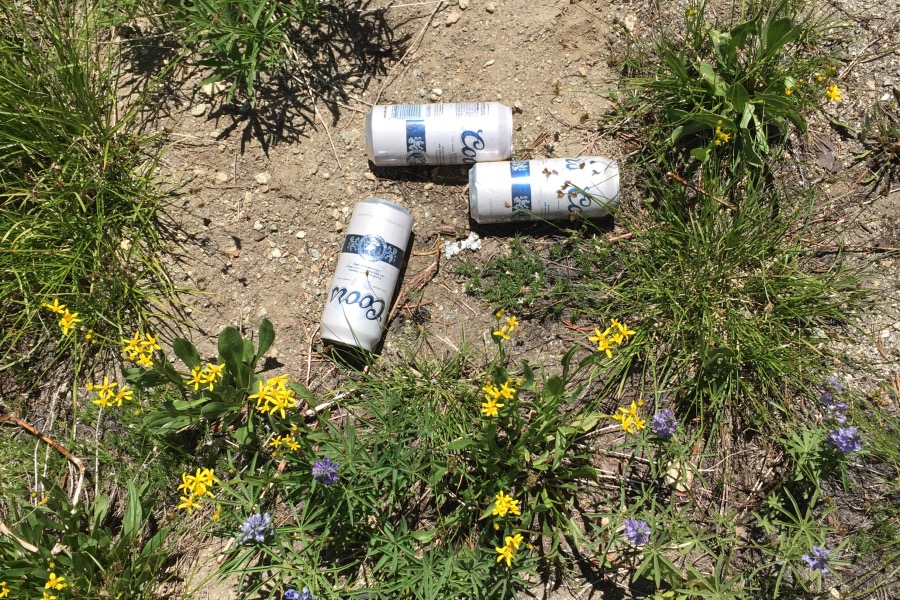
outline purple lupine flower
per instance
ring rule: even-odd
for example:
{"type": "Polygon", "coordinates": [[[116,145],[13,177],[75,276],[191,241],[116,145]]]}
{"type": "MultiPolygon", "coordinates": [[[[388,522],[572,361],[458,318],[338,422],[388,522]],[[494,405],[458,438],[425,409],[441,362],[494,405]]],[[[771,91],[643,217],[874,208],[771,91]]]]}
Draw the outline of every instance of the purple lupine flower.
{"type": "Polygon", "coordinates": [[[820,570],[824,574],[828,573],[827,563],[830,553],[827,549],[812,545],[811,554],[805,554],[800,558],[807,563],[811,570],[820,570]]]}
{"type": "Polygon", "coordinates": [[[837,376],[833,375],[826,380],[825,385],[827,389],[831,391],[835,394],[839,394],[843,393],[844,389],[844,385],[838,380],[837,376]]]}
{"type": "Polygon", "coordinates": [[[639,546],[645,544],[649,541],[651,531],[646,521],[640,520],[633,518],[628,518],[625,522],[625,536],[632,545],[639,546]]]}
{"type": "Polygon", "coordinates": [[[283,600],[314,600],[317,598],[310,593],[308,587],[304,586],[301,592],[298,593],[295,589],[289,589],[285,591],[283,596],[283,600]]]}
{"type": "Polygon", "coordinates": [[[842,425],[847,421],[846,413],[847,407],[846,403],[842,402],[837,402],[832,404],[828,407],[830,411],[832,416],[836,422],[842,425]]]}
{"type": "Polygon", "coordinates": [[[862,446],[862,441],[859,436],[857,428],[853,427],[840,427],[829,432],[827,436],[827,441],[833,445],[838,451],[845,454],[859,451],[862,446]]]}
{"type": "Polygon", "coordinates": [[[331,461],[329,458],[324,458],[313,463],[312,474],[316,481],[325,485],[331,485],[337,483],[339,479],[337,472],[339,467],[339,463],[331,461]]]}
{"type": "Polygon", "coordinates": [[[259,543],[263,543],[267,537],[272,535],[274,531],[272,527],[272,519],[268,513],[256,513],[247,518],[241,527],[241,532],[237,539],[237,544],[242,544],[248,541],[253,541],[259,543]]]}
{"type": "Polygon", "coordinates": [[[666,408],[652,416],[651,423],[651,431],[657,436],[661,438],[667,438],[674,434],[678,424],[674,414],[671,409],[666,408]]]}

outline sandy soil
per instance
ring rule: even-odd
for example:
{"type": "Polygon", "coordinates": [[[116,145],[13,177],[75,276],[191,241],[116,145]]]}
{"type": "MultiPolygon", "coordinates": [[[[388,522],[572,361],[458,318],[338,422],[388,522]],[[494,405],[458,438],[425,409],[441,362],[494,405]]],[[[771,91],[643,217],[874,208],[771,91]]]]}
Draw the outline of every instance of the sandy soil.
{"type": "MultiPolygon", "coordinates": [[[[370,168],[365,155],[364,114],[374,103],[498,101],[514,108],[514,149],[519,156],[531,148],[533,157],[597,154],[620,160],[623,171],[629,169],[627,140],[601,138],[595,122],[611,105],[601,92],[615,88],[619,62],[629,30],[639,36],[669,17],[642,3],[605,0],[402,2],[376,1],[346,9],[357,12],[363,24],[334,32],[332,45],[322,48],[321,62],[264,94],[259,104],[248,111],[198,87],[206,73],[187,69],[181,81],[160,97],[153,128],[170,132],[163,173],[184,192],[168,213],[173,225],[174,275],[179,284],[201,291],[182,298],[194,329],[182,331],[209,357],[215,356],[215,337],[223,326],[236,325],[250,335],[264,316],[274,323],[277,339],[265,367],[273,373],[285,373],[319,391],[333,385],[335,374],[316,333],[326,294],[353,205],[372,195],[404,204],[414,216],[414,242],[395,316],[388,330],[382,354],[391,357],[404,347],[442,357],[467,339],[470,346],[489,345],[490,306],[464,293],[462,281],[438,252],[440,245],[477,232],[485,240],[482,248],[468,257],[480,263],[508,248],[509,228],[480,227],[468,219],[466,167],[370,168]],[[426,306],[431,316],[425,321],[412,319],[412,309],[426,306]]],[[[829,1],[828,8],[855,27],[842,74],[846,102],[813,120],[809,138],[796,138],[797,186],[825,183],[826,193],[839,200],[826,218],[853,224],[844,241],[863,247],[850,260],[877,260],[877,276],[871,283],[883,290],[888,310],[863,316],[864,336],[838,340],[850,363],[869,363],[877,371],[859,384],[870,388],[888,380],[900,356],[897,253],[871,249],[900,246],[897,181],[873,189],[861,184],[865,167],[852,165],[860,144],[830,127],[827,116],[858,124],[864,111],[900,83],[897,2],[829,1]]],[[[571,335],[559,322],[525,323],[539,333],[520,343],[518,353],[557,358],[571,342],[571,335]]],[[[556,597],[606,597],[577,585],[556,597]]]]}

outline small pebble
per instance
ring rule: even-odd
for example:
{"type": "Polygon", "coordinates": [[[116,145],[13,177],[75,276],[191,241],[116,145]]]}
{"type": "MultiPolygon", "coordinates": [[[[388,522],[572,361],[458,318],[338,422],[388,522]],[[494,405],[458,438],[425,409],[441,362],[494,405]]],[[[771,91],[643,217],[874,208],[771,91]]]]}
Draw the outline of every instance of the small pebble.
{"type": "Polygon", "coordinates": [[[191,112],[192,116],[199,117],[203,116],[207,111],[210,105],[203,103],[196,105],[192,107],[191,112]]]}
{"type": "Polygon", "coordinates": [[[266,308],[264,307],[260,307],[257,312],[256,314],[257,318],[264,318],[268,316],[268,312],[266,308]]]}
{"type": "Polygon", "coordinates": [[[491,59],[491,60],[486,61],[483,66],[484,68],[489,67],[495,64],[495,60],[491,59]]]}
{"type": "Polygon", "coordinates": [[[339,222],[335,222],[334,227],[335,231],[340,231],[342,230],[344,226],[343,223],[339,222]]]}
{"type": "Polygon", "coordinates": [[[253,226],[254,230],[259,231],[260,231],[265,228],[264,227],[263,223],[261,221],[257,220],[254,224],[253,226]]]}
{"type": "Polygon", "coordinates": [[[283,255],[282,251],[278,248],[276,246],[271,252],[271,256],[274,258],[281,258],[283,255]]]}
{"type": "Polygon", "coordinates": [[[331,178],[331,174],[327,172],[324,172],[322,176],[323,179],[327,180],[331,178]]]}
{"type": "Polygon", "coordinates": [[[458,5],[460,9],[464,10],[468,8],[469,4],[469,0],[458,0],[458,5]]]}
{"type": "Polygon", "coordinates": [[[295,232],[295,236],[299,239],[301,239],[305,238],[306,234],[306,232],[302,230],[295,232]]]}
{"type": "Polygon", "coordinates": [[[492,14],[495,12],[496,8],[494,3],[493,2],[489,2],[485,7],[485,9],[488,13],[492,14]]]}
{"type": "Polygon", "coordinates": [[[226,183],[229,179],[228,173],[222,172],[221,171],[216,173],[215,178],[216,183],[221,184],[222,184],[226,183]]]}
{"type": "Polygon", "coordinates": [[[587,70],[583,67],[579,67],[577,70],[577,74],[581,77],[587,77],[587,70]]]}
{"type": "Polygon", "coordinates": [[[432,93],[437,96],[442,96],[442,94],[443,92],[441,88],[434,88],[433,90],[432,88],[432,93]]]}
{"type": "Polygon", "coordinates": [[[517,101],[514,102],[514,104],[513,108],[517,111],[521,113],[523,110],[523,106],[521,102],[517,100],[517,101]]]}
{"type": "Polygon", "coordinates": [[[429,182],[425,184],[423,189],[426,191],[430,190],[434,188],[434,184],[431,182],[429,182]]]}
{"type": "Polygon", "coordinates": [[[367,171],[364,175],[364,176],[367,180],[374,181],[377,179],[374,173],[367,171]]]}
{"type": "Polygon", "coordinates": [[[450,26],[458,22],[461,17],[461,12],[454,10],[449,13],[447,17],[445,22],[446,26],[450,26]]]}
{"type": "Polygon", "coordinates": [[[266,184],[270,181],[271,177],[270,173],[266,172],[262,172],[255,175],[255,181],[260,184],[266,184]]]}

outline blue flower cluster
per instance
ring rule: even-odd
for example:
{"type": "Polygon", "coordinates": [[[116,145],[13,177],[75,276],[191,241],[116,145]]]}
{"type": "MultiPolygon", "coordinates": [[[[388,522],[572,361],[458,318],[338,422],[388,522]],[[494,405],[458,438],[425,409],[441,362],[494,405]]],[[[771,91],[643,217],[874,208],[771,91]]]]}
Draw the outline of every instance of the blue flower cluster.
{"type": "Polygon", "coordinates": [[[651,431],[657,436],[661,438],[667,438],[673,435],[677,427],[678,423],[672,410],[667,408],[651,416],[651,431]]]}
{"type": "Polygon", "coordinates": [[[640,546],[647,543],[650,539],[650,535],[651,531],[646,521],[640,520],[633,518],[628,518],[625,522],[625,537],[630,543],[636,546],[640,546]]]}
{"type": "Polygon", "coordinates": [[[248,541],[252,541],[258,543],[263,543],[267,537],[273,535],[272,520],[268,513],[261,514],[257,513],[247,518],[241,527],[241,532],[237,539],[237,544],[242,544],[248,541]]]}
{"type": "Polygon", "coordinates": [[[831,551],[817,546],[812,546],[811,554],[802,555],[801,559],[807,563],[811,570],[819,570],[824,574],[828,574],[827,562],[831,551]]]}
{"type": "Polygon", "coordinates": [[[834,376],[830,376],[823,385],[820,400],[839,427],[830,430],[826,437],[827,441],[839,452],[845,454],[859,451],[862,447],[862,441],[856,427],[845,426],[847,419],[846,413],[847,409],[846,403],[839,401],[836,397],[844,392],[844,385],[834,376]]]}
{"type": "Polygon", "coordinates": [[[305,585],[299,593],[294,589],[289,589],[285,591],[283,596],[283,600],[316,600],[316,598],[309,590],[305,585]]]}
{"type": "Polygon", "coordinates": [[[328,457],[317,461],[313,464],[312,471],[313,478],[318,482],[325,485],[332,485],[338,482],[339,478],[337,472],[339,467],[339,463],[331,461],[328,457]]]}
{"type": "Polygon", "coordinates": [[[830,376],[822,387],[822,392],[820,400],[837,423],[844,424],[847,418],[846,413],[847,407],[846,403],[837,400],[836,396],[844,392],[844,385],[838,380],[836,376],[830,376]]]}

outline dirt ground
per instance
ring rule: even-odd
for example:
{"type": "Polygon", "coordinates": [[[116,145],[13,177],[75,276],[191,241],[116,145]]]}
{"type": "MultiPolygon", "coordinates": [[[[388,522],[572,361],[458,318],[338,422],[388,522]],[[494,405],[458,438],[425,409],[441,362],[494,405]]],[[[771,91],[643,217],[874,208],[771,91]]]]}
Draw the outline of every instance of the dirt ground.
{"type": "MultiPolygon", "coordinates": [[[[277,337],[265,369],[308,384],[316,392],[332,386],[335,375],[317,334],[325,296],[354,204],[368,197],[385,198],[405,205],[414,217],[414,241],[397,307],[381,353],[389,357],[410,348],[439,357],[455,351],[464,338],[470,346],[490,347],[491,306],[464,293],[464,282],[438,252],[443,242],[466,238],[471,230],[483,237],[483,248],[467,256],[478,263],[506,250],[511,229],[477,225],[468,218],[466,167],[374,168],[367,163],[364,133],[365,112],[374,104],[482,101],[499,101],[514,108],[514,150],[520,157],[529,148],[533,157],[599,155],[619,160],[622,171],[629,169],[627,141],[600,137],[595,123],[612,105],[602,92],[616,87],[621,57],[629,32],[639,36],[683,10],[682,3],[665,6],[661,15],[651,4],[624,0],[467,0],[434,2],[377,0],[345,9],[360,22],[351,27],[325,23],[321,34],[332,42],[321,48],[321,62],[265,92],[253,109],[225,102],[223,92],[204,93],[199,84],[208,73],[188,69],[180,82],[159,97],[153,129],[169,132],[162,174],[183,192],[170,211],[175,282],[201,293],[183,295],[184,312],[193,329],[178,332],[193,339],[205,356],[214,357],[216,334],[228,324],[252,333],[264,316],[273,323],[277,337]],[[412,320],[412,309],[426,307],[431,318],[412,320]]],[[[899,2],[829,1],[825,9],[854,26],[840,75],[846,100],[813,120],[809,138],[796,137],[797,170],[793,182],[801,188],[820,182],[836,203],[826,218],[852,225],[844,240],[862,249],[848,254],[850,260],[877,260],[877,274],[870,283],[884,290],[886,310],[863,316],[864,336],[837,340],[850,363],[874,365],[877,375],[859,384],[869,386],[888,379],[900,357],[897,253],[882,250],[900,246],[900,189],[895,181],[873,189],[862,184],[866,168],[852,163],[860,144],[829,126],[828,116],[858,125],[863,111],[900,85],[899,2]]],[[[539,333],[524,338],[515,352],[558,359],[574,337],[560,322],[525,323],[539,333]]],[[[555,598],[601,598],[604,593],[575,583],[555,598]]],[[[221,589],[198,597],[236,597],[221,589]]]]}

